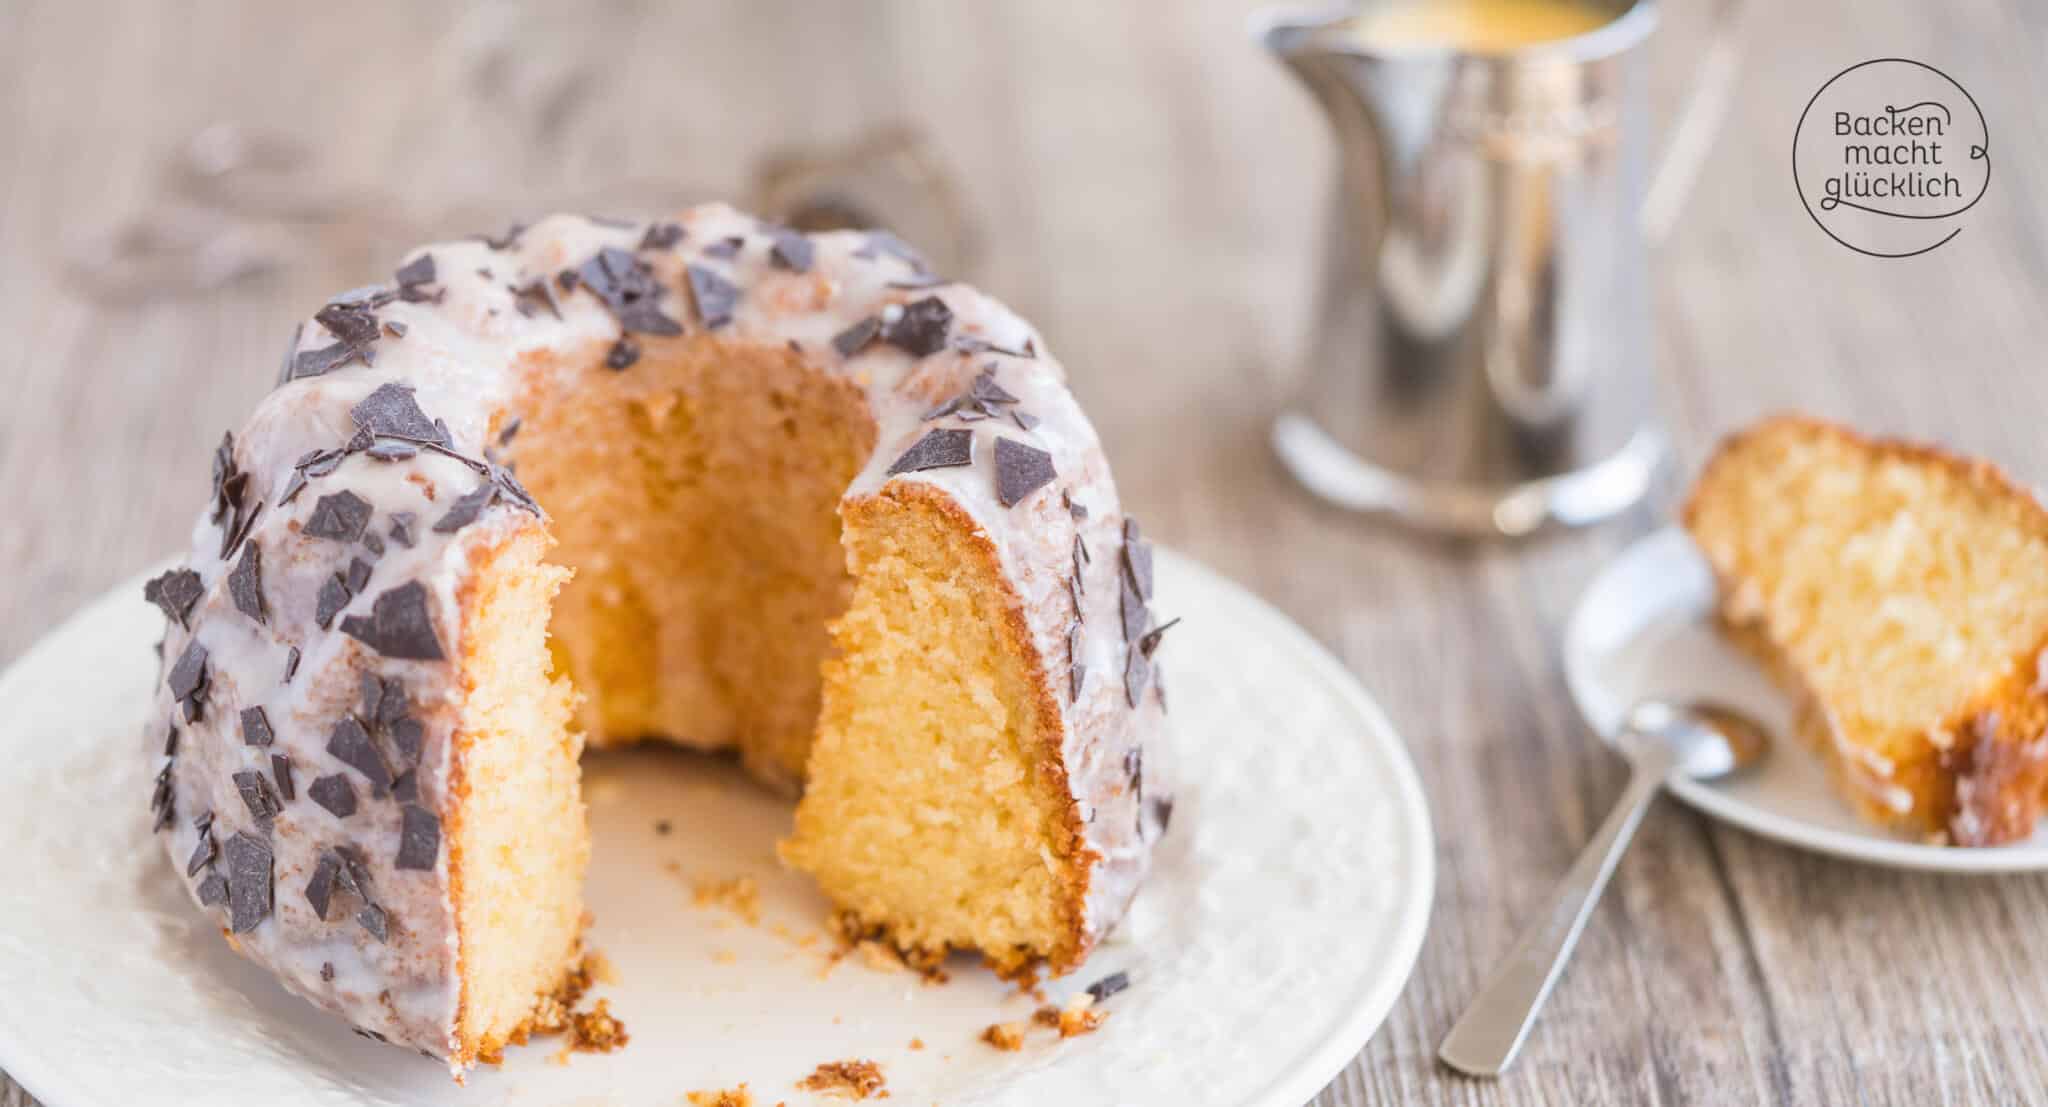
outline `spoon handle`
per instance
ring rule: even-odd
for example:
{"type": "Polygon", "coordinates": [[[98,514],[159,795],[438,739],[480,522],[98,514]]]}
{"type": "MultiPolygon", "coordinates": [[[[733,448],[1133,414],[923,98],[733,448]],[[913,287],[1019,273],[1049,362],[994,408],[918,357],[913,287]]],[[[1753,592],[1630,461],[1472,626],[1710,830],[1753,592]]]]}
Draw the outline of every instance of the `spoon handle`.
{"type": "Polygon", "coordinates": [[[1623,796],[1579,855],[1554,896],[1441,1043],[1438,1057],[1452,1068],[1473,1076],[1496,1077],[1507,1069],[1526,1038],[1536,1016],[1560,974],[1608,880],[1676,761],[1669,746],[1649,743],[1633,758],[1631,775],[1623,796]]]}

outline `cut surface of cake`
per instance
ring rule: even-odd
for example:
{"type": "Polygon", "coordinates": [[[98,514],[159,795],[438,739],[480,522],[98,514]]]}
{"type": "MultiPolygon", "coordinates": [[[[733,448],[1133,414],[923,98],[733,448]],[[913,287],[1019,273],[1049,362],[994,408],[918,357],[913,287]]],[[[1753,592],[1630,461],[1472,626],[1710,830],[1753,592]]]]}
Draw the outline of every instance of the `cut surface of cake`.
{"type": "Polygon", "coordinates": [[[1923,445],[1869,438],[1819,420],[1785,415],[1730,436],[1705,467],[1684,510],[1684,523],[1720,580],[1719,620],[1801,703],[1801,731],[1827,759],[1841,793],[1863,817],[1929,840],[1964,846],[1998,845],[2032,835],[2048,783],[2048,512],[1994,467],[1923,445]]]}
{"type": "Polygon", "coordinates": [[[213,456],[213,492],[185,561],[147,587],[169,620],[150,756],[156,830],[179,877],[242,953],[369,1035],[444,1058],[457,1073],[527,1037],[573,973],[585,920],[580,886],[590,851],[579,791],[583,748],[653,740],[734,753],[763,785],[800,798],[784,859],[817,879],[847,925],[922,959],[973,949],[1006,974],[1076,966],[1125,911],[1172,810],[1149,546],[1121,508],[1096,436],[1035,332],[992,298],[929,273],[915,253],[885,232],[802,235],[717,205],[647,225],[560,215],[499,238],[415,250],[390,282],[331,301],[292,340],[277,387],[213,456]]]}

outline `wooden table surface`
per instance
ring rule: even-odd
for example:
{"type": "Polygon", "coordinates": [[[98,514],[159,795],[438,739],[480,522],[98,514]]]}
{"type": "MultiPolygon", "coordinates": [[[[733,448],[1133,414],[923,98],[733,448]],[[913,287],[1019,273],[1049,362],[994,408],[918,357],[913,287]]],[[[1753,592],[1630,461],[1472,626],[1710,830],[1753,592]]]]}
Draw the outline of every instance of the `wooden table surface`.
{"type": "MultiPolygon", "coordinates": [[[[775,146],[839,141],[891,120],[915,124],[957,176],[985,247],[968,274],[1034,319],[1063,355],[1108,445],[1128,502],[1156,535],[1243,582],[1298,620],[1349,665],[1405,734],[1434,808],[1440,870],[1428,944],[1389,1021],[1316,1103],[1962,1103],[2048,1099],[2048,942],[2048,877],[1944,878],[1853,866],[1780,847],[1667,804],[1650,816],[1516,1071],[1491,1084],[1453,1076],[1434,1062],[1435,1044],[1619,792],[1625,771],[1582,727],[1564,688],[1556,642],[1573,599],[1603,560],[1662,516],[1653,508],[1597,531],[1515,547],[1447,548],[1321,509],[1291,486],[1264,449],[1265,422],[1292,386],[1330,153],[1313,107],[1242,33],[1247,3],[635,3],[476,5],[0,0],[0,534],[0,659],[18,655],[70,610],[179,544],[205,491],[207,451],[266,388],[289,326],[329,293],[386,271],[407,239],[488,229],[521,212],[635,196],[648,180],[704,197],[745,195],[756,158],[775,146]],[[312,149],[325,189],[394,197],[389,226],[267,224],[242,233],[296,244],[284,266],[213,290],[112,295],[80,262],[117,227],[195,220],[164,162],[199,129],[222,120],[292,132],[312,149]]],[[[2047,477],[2048,226],[2044,225],[2048,7],[2026,0],[1932,4],[1807,0],[1750,11],[1745,79],[1690,209],[1656,260],[1660,407],[1687,473],[1721,431],[1790,406],[1966,446],[2035,481],[2047,477]],[[1791,185],[1787,153],[1799,109],[1836,69],[1887,54],[1931,61],[1972,90],[1995,135],[1991,190],[1956,242],[1917,260],[1879,261],[1841,249],[1808,222],[1791,185]]],[[[1669,106],[1702,39],[1702,4],[1674,0],[1656,51],[1661,103],[1669,106]]],[[[0,1076],[0,1105],[28,1102],[0,1076]]]]}

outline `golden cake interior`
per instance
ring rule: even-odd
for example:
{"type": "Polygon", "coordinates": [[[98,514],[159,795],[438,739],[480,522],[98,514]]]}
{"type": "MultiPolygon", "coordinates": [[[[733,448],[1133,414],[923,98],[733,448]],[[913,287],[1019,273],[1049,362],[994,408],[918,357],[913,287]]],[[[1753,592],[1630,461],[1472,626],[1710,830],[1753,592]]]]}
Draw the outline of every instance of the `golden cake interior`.
{"type": "Polygon", "coordinates": [[[518,426],[500,448],[551,519],[481,563],[462,642],[470,685],[459,741],[464,802],[451,833],[465,981],[461,1035],[465,1057],[490,1057],[558,981],[574,953],[586,845],[575,763],[581,748],[656,738],[705,749],[735,749],[756,777],[786,791],[808,781],[784,859],[814,876],[862,931],[922,954],[977,947],[1000,969],[1020,971],[1041,958],[1060,967],[1078,958],[1081,881],[1057,760],[1045,753],[1058,711],[1034,693],[1021,617],[986,539],[961,533],[942,497],[880,495],[848,508],[844,545],[838,500],[874,446],[876,432],[858,387],[805,365],[793,352],[695,337],[655,343],[625,372],[594,367],[558,393],[541,392],[555,375],[537,371],[518,426]]]}
{"type": "Polygon", "coordinates": [[[465,1062],[492,1056],[523,1027],[540,996],[554,992],[578,945],[582,911],[581,888],[589,848],[579,789],[582,737],[570,724],[575,695],[568,681],[555,673],[545,639],[549,606],[568,571],[542,561],[549,542],[539,526],[526,526],[512,539],[479,555],[462,607],[461,653],[464,693],[451,754],[450,788],[455,798],[448,823],[451,896],[455,905],[462,981],[458,1022],[458,1057],[465,1062]]]}
{"type": "Polygon", "coordinates": [[[1813,727],[1852,802],[1869,817],[1931,834],[1956,832],[1985,841],[2031,832],[2040,799],[2040,775],[2018,780],[1996,747],[2015,748],[2040,736],[2037,657],[2048,640],[2048,516],[1988,466],[1972,465],[1924,448],[1867,441],[1845,430],[1805,419],[1781,417],[1733,438],[1702,473],[1685,521],[1723,581],[1722,618],[1809,704],[1813,727]],[[1956,827],[1955,815],[1976,799],[1975,819],[2010,823],[1956,827]],[[1991,785],[2005,795],[1968,794],[1991,785]]]}
{"type": "Polygon", "coordinates": [[[851,607],[832,628],[838,655],[825,663],[824,700],[807,788],[782,856],[793,866],[811,873],[862,929],[883,932],[904,949],[930,956],[951,947],[981,949],[999,971],[1018,972],[1042,955],[1059,968],[1073,962],[1082,888],[1075,883],[1074,841],[1044,723],[1057,706],[1039,701],[1019,636],[1024,634],[986,541],[950,522],[948,502],[910,487],[857,505],[848,512],[849,551],[858,581],[851,607]]]}

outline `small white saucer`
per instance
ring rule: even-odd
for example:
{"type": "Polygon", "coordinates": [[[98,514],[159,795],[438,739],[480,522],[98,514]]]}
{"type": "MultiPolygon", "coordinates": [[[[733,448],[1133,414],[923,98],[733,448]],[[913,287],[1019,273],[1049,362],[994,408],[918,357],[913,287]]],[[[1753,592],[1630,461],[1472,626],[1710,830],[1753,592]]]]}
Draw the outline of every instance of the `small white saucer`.
{"type": "Polygon", "coordinates": [[[1820,758],[1797,739],[1791,702],[1742,654],[1719,635],[1709,620],[1716,588],[1708,566],[1685,533],[1674,527],[1657,531],[1631,545],[1602,570],[1580,599],[1565,631],[1564,659],[1567,682],[1580,710],[1602,739],[1611,743],[1627,709],[1644,698],[1710,699],[1748,710],[1768,725],[1777,741],[1765,762],[1745,775],[1711,784],[1675,778],[1670,788],[1680,799],[1715,817],[1786,844],[1854,860],[1907,869],[1961,873],[2003,873],[2048,870],[2048,832],[2039,831],[2025,842],[1999,848],[1963,849],[1934,846],[1906,840],[1862,821],[1836,796],[1820,758]]]}

